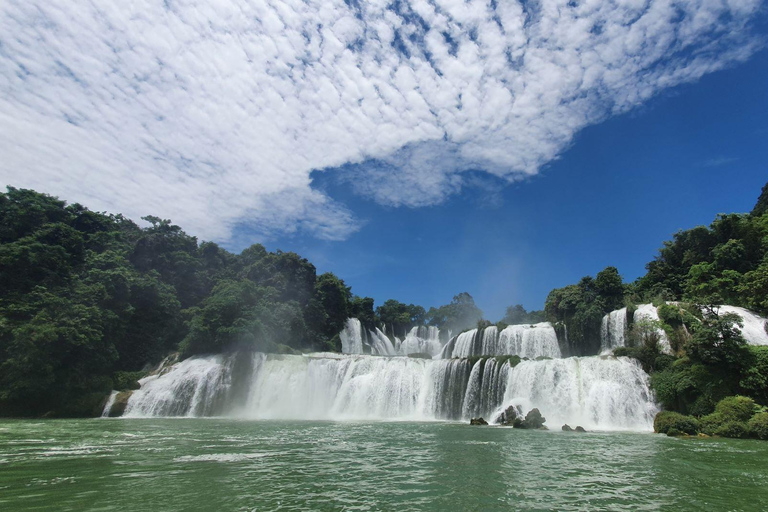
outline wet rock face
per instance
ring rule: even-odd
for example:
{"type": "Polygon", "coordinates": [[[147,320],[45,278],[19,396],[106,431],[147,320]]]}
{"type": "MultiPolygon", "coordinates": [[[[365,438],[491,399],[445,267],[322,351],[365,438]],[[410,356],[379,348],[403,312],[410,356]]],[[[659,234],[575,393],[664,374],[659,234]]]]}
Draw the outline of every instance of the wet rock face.
{"type": "Polygon", "coordinates": [[[470,425],[488,425],[488,422],[481,417],[479,418],[472,418],[470,421],[470,425]]]}
{"type": "Polygon", "coordinates": [[[574,429],[569,426],[568,424],[564,424],[561,428],[562,431],[571,432],[574,430],[574,429]]]}
{"type": "Polygon", "coordinates": [[[576,432],[580,432],[583,433],[587,431],[583,428],[584,427],[579,426],[578,425],[575,429],[576,432]]]}
{"type": "Polygon", "coordinates": [[[544,426],[546,419],[541,415],[540,411],[536,407],[527,414],[525,418],[522,422],[521,428],[532,429],[538,429],[544,426]]]}
{"type": "Polygon", "coordinates": [[[108,414],[109,417],[118,417],[123,415],[127,406],[129,398],[133,392],[132,390],[129,390],[118,393],[112,406],[108,414]]]}
{"type": "Polygon", "coordinates": [[[497,419],[497,421],[500,425],[509,426],[513,426],[518,419],[518,415],[517,411],[514,406],[509,406],[503,411],[497,419]]]}

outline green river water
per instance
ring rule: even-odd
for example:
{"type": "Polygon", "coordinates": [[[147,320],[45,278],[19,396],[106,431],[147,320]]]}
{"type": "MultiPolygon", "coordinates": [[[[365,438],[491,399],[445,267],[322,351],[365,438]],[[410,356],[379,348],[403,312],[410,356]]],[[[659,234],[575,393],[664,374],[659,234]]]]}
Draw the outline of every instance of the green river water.
{"type": "Polygon", "coordinates": [[[256,422],[215,419],[107,420],[0,421],[0,511],[52,510],[179,511],[314,510],[715,510],[768,510],[768,442],[716,439],[674,439],[658,435],[634,433],[566,433],[558,431],[528,431],[450,423],[404,423],[256,422]]]}

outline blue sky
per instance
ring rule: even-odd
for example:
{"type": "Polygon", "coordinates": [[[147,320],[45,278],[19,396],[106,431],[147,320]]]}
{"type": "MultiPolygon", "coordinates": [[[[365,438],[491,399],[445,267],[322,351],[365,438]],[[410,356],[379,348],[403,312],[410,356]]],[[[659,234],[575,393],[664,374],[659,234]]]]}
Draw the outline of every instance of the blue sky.
{"type": "Polygon", "coordinates": [[[123,214],[135,220],[149,214],[172,220],[194,236],[237,250],[256,242],[305,255],[322,271],[337,272],[358,294],[431,306],[446,303],[456,292],[469,291],[491,319],[498,319],[510,303],[540,309],[548,291],[613,264],[631,281],[673,231],[711,221],[716,212],[748,211],[766,179],[767,14],[765,0],[619,0],[612,2],[584,0],[368,0],[138,0],[112,3],[63,0],[7,0],[0,3],[0,183],[49,193],[96,210],[123,214]]]}
{"type": "Polygon", "coordinates": [[[457,292],[468,291],[490,319],[498,320],[508,305],[522,303],[527,309],[540,309],[550,289],[573,283],[585,275],[592,275],[609,265],[616,266],[627,282],[638,278],[663,242],[678,230],[711,223],[717,213],[750,211],[768,177],[768,52],[762,51],[745,64],[701,78],[699,82],[670,89],[641,108],[583,130],[562,157],[526,181],[506,186],[487,178],[483,187],[468,188],[442,205],[422,208],[387,208],[360,198],[331,174],[317,176],[318,185],[367,221],[364,227],[344,242],[321,241],[309,236],[280,237],[267,244],[270,249],[294,250],[313,261],[320,271],[331,271],[343,277],[356,293],[374,297],[378,304],[389,298],[429,306],[447,303],[457,292]]]}

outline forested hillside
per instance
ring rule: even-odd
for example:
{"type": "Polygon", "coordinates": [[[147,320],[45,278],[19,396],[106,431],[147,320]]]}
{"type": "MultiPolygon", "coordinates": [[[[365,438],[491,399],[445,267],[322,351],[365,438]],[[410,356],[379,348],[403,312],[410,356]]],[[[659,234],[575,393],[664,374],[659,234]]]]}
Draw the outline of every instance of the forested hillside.
{"type": "Polygon", "coordinates": [[[566,330],[573,354],[597,353],[600,348],[601,320],[610,311],[626,306],[628,319],[627,346],[614,349],[614,355],[628,355],[637,358],[652,377],[651,382],[657,398],[666,410],[693,416],[669,416],[676,420],[659,428],[691,433],[702,432],[732,437],[744,436],[748,430],[746,423],[758,410],[765,434],[753,434],[768,439],[768,414],[761,412],[768,403],[768,346],[750,346],[738,328],[744,320],[737,315],[720,309],[718,305],[739,306],[768,317],[768,184],[750,214],[719,214],[709,227],[701,226],[676,233],[671,241],[665,242],[656,257],[647,266],[647,273],[632,283],[624,283],[615,268],[609,267],[592,277],[584,277],[579,283],[554,290],[548,296],[545,309],[549,319],[566,330]],[[653,304],[659,320],[633,320],[634,309],[641,304],[653,304]],[[745,405],[749,413],[738,417],[722,412],[735,400],[745,405]],[[670,346],[665,352],[660,344],[663,335],[670,346]],[[749,404],[760,405],[753,410],[749,404]]]}
{"type": "Polygon", "coordinates": [[[354,296],[344,282],[332,274],[317,275],[314,265],[294,253],[268,252],[260,245],[253,245],[237,256],[210,242],[200,243],[167,220],[146,216],[149,226],[143,228],[119,215],[107,215],[36,192],[11,188],[0,196],[0,403],[2,414],[90,414],[92,408],[112,387],[116,372],[133,372],[179,348],[185,354],[220,351],[238,343],[267,351],[336,349],[334,339],[348,316],[373,317],[373,300],[354,296]]]}
{"type": "Polygon", "coordinates": [[[120,215],[108,215],[37,192],[9,187],[0,197],[0,415],[91,415],[111,389],[130,385],[146,366],[157,363],[170,352],[180,351],[182,356],[240,348],[271,352],[341,350],[338,335],[348,317],[357,317],[369,328],[380,324],[400,334],[414,325],[427,324],[459,329],[475,323],[483,316],[468,293],[458,294],[451,303],[427,311],[422,307],[391,300],[374,310],[374,299],[354,295],[344,281],[331,273],[317,274],[315,266],[294,252],[268,252],[262,245],[255,244],[235,255],[210,242],[200,242],[169,221],[150,216],[144,218],[148,225],[144,228],[120,215]]]}

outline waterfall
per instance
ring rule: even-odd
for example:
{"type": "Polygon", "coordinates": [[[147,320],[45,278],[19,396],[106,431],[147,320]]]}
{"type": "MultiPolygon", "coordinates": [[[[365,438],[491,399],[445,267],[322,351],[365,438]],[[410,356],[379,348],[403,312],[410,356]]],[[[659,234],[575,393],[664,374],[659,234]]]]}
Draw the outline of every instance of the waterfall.
{"type": "Polygon", "coordinates": [[[535,407],[540,410],[550,428],[559,428],[562,424],[580,425],[588,429],[607,430],[652,430],[653,419],[657,411],[649,385],[649,378],[636,361],[625,357],[616,358],[595,356],[522,362],[510,370],[502,406],[497,414],[506,406],[514,405],[525,412],[535,407]]]}
{"type": "Polygon", "coordinates": [[[443,354],[443,357],[468,357],[474,355],[476,351],[474,347],[478,331],[477,329],[474,329],[461,333],[457,336],[450,354],[443,354]]]}
{"type": "Polygon", "coordinates": [[[178,364],[161,377],[147,378],[129,400],[125,415],[129,417],[156,416],[227,416],[257,419],[406,419],[415,420],[460,419],[470,367],[467,360],[436,361],[401,357],[389,358],[366,356],[340,356],[336,354],[316,354],[309,356],[268,355],[260,353],[239,353],[226,356],[219,355],[188,359],[178,364]],[[234,370],[238,363],[247,370],[236,375],[234,370]]]}
{"type": "Polygon", "coordinates": [[[523,358],[535,359],[539,357],[560,358],[561,354],[555,330],[551,323],[544,322],[531,325],[512,325],[505,328],[499,336],[498,348],[494,354],[499,355],[517,355],[523,358]]]}
{"type": "Polygon", "coordinates": [[[508,361],[500,362],[492,358],[480,360],[473,366],[466,389],[461,417],[467,418],[478,417],[487,417],[490,421],[492,413],[502,405],[506,388],[510,366],[508,361]]]}
{"type": "Polygon", "coordinates": [[[363,329],[360,320],[356,318],[348,318],[345,324],[345,328],[339,334],[342,345],[342,353],[349,354],[363,354],[363,329]]]}
{"type": "Polygon", "coordinates": [[[213,416],[221,413],[231,381],[233,358],[220,355],[213,355],[188,359],[171,367],[170,371],[159,375],[154,375],[140,380],[140,389],[133,392],[126,407],[125,416],[213,416]]]}
{"type": "Polygon", "coordinates": [[[606,315],[602,318],[601,333],[601,352],[605,353],[617,347],[622,347],[626,345],[625,336],[627,328],[627,308],[625,307],[618,310],[613,311],[606,315]]]}
{"type": "Polygon", "coordinates": [[[440,356],[441,358],[460,357],[517,355],[523,358],[536,358],[543,357],[558,358],[562,356],[554,327],[548,322],[535,324],[512,325],[507,327],[499,333],[496,326],[486,327],[480,334],[476,329],[462,333],[455,340],[448,343],[440,356]]]}
{"type": "Polygon", "coordinates": [[[388,356],[393,356],[397,354],[392,343],[386,335],[377,327],[374,331],[370,331],[371,337],[371,353],[375,355],[388,356]]]}
{"type": "Polygon", "coordinates": [[[438,355],[443,347],[440,341],[440,332],[437,327],[429,326],[414,326],[407,334],[405,338],[400,344],[395,347],[397,353],[401,355],[420,353],[428,354],[432,356],[438,355]]]}
{"type": "Polygon", "coordinates": [[[429,359],[320,353],[301,356],[242,352],[191,358],[176,364],[163,373],[142,379],[141,388],[130,395],[124,416],[128,417],[213,416],[254,419],[351,420],[463,420],[480,415],[492,420],[504,405],[514,404],[525,412],[537,406],[547,418],[551,429],[566,422],[596,429],[650,429],[655,408],[648,386],[648,377],[632,359],[595,357],[524,361],[512,368],[508,360],[482,358],[473,362],[466,359],[429,359]]]}
{"type": "Polygon", "coordinates": [[[106,402],[101,415],[102,418],[107,418],[115,402],[118,392],[113,390],[108,398],[107,402],[106,402]]]}
{"type": "MultiPolygon", "coordinates": [[[[659,322],[660,320],[656,307],[652,304],[643,304],[638,306],[634,313],[634,323],[644,320],[649,320],[659,322]]],[[[672,352],[668,337],[663,329],[659,328],[658,330],[659,338],[659,348],[662,352],[670,354],[672,352]]]]}
{"type": "Polygon", "coordinates": [[[718,306],[719,314],[732,313],[739,315],[743,321],[743,327],[736,326],[750,345],[768,345],[768,331],[766,331],[766,319],[744,308],[724,305],[718,306]]]}

